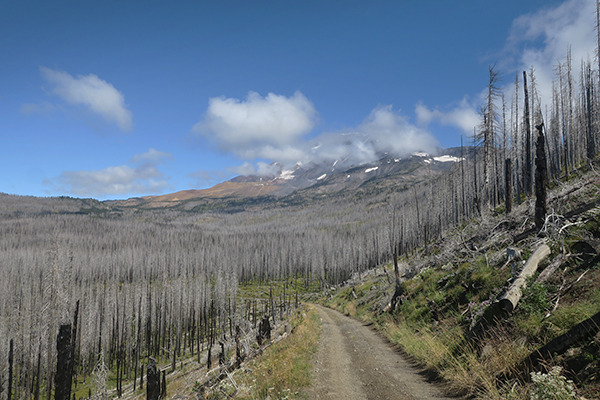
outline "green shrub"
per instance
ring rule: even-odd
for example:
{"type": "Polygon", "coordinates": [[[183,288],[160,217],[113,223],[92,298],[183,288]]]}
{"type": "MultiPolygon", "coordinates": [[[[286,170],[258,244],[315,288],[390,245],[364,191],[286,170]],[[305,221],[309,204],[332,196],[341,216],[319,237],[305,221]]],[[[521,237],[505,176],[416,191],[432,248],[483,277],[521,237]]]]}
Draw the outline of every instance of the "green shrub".
{"type": "Polygon", "coordinates": [[[525,288],[523,292],[523,297],[519,305],[519,308],[529,315],[542,315],[546,313],[550,305],[548,295],[549,294],[548,289],[543,283],[532,283],[525,288]]]}

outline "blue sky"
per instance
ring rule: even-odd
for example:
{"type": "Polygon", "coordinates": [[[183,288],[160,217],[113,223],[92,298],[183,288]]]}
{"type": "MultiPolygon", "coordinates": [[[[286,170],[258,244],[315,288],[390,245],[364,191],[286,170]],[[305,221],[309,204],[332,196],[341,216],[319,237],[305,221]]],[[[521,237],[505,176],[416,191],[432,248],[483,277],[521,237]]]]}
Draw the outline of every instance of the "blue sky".
{"type": "Polygon", "coordinates": [[[289,167],[299,162],[331,161],[351,154],[356,163],[369,162],[379,150],[401,153],[460,145],[460,137],[473,131],[490,64],[496,64],[509,91],[515,72],[534,64],[539,77],[541,92],[549,90],[553,65],[566,54],[567,45],[571,45],[575,67],[581,58],[595,55],[594,0],[542,1],[230,1],[0,1],[0,192],[23,195],[91,197],[99,199],[116,199],[208,187],[241,173],[270,174],[272,160],[289,167]]]}

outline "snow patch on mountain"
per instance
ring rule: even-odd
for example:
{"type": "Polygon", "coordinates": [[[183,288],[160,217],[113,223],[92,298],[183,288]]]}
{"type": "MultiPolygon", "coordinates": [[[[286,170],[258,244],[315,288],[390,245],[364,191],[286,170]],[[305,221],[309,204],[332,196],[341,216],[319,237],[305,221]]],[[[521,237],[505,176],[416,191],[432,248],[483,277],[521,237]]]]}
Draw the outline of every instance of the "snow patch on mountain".
{"type": "Polygon", "coordinates": [[[372,167],[374,168],[369,168],[365,170],[365,173],[367,173],[378,170],[379,167],[372,167]]]}
{"type": "Polygon", "coordinates": [[[448,155],[442,155],[444,156],[434,157],[433,158],[434,160],[440,162],[459,162],[464,160],[464,158],[456,157],[448,155]]]}
{"type": "Polygon", "coordinates": [[[289,180],[293,179],[295,176],[293,175],[294,171],[292,170],[282,170],[280,174],[280,179],[289,180]]]}

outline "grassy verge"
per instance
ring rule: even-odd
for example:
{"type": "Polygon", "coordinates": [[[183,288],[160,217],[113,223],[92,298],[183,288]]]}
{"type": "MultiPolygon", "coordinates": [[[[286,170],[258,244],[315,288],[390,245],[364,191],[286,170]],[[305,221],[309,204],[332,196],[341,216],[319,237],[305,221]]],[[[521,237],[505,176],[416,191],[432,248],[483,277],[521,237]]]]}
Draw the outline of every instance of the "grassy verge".
{"type": "Polygon", "coordinates": [[[269,396],[273,399],[302,399],[306,398],[301,391],[310,385],[311,369],[311,359],[316,350],[320,331],[320,326],[318,313],[313,307],[308,307],[306,312],[298,312],[292,321],[293,333],[287,338],[274,344],[265,350],[263,354],[250,362],[241,372],[235,375],[239,390],[235,398],[244,399],[264,399],[269,396]]]}

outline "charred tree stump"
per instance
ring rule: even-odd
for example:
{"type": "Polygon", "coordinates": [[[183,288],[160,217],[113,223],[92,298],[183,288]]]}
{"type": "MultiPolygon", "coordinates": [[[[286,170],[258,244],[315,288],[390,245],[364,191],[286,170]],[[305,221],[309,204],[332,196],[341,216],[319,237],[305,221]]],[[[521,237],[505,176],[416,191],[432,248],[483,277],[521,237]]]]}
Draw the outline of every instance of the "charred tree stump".
{"type": "Polygon", "coordinates": [[[57,341],[57,363],[55,383],[55,400],[70,400],[71,394],[71,384],[72,380],[71,373],[71,357],[72,353],[71,330],[71,324],[64,324],[60,326],[57,341]]]}
{"type": "Polygon", "coordinates": [[[147,400],[159,400],[161,395],[161,385],[160,381],[161,377],[160,371],[157,367],[156,362],[153,358],[150,358],[150,363],[147,368],[147,400]]]}
{"type": "Polygon", "coordinates": [[[261,346],[262,346],[264,340],[270,340],[271,338],[271,328],[268,316],[264,316],[266,317],[263,317],[259,324],[257,337],[257,341],[260,347],[261,346]]]}
{"type": "Polygon", "coordinates": [[[535,206],[535,226],[538,231],[542,229],[545,221],[547,211],[546,200],[547,194],[546,189],[547,173],[547,169],[545,149],[545,140],[543,132],[543,123],[536,126],[538,133],[536,147],[536,153],[535,188],[536,199],[535,206]]]}

